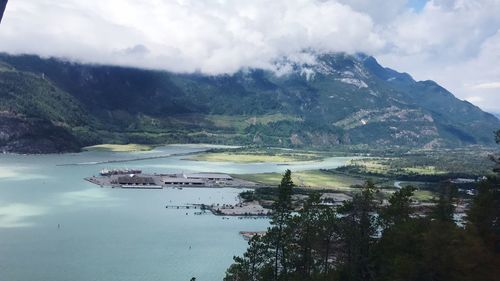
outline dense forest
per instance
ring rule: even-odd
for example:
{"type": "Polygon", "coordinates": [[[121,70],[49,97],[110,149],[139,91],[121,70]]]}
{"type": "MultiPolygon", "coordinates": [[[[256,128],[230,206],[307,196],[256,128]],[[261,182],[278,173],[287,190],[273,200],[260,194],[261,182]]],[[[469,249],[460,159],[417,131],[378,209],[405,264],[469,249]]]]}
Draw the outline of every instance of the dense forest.
{"type": "Polygon", "coordinates": [[[67,132],[63,142],[73,145],[60,145],[59,139],[51,139],[45,131],[30,134],[11,126],[1,129],[8,136],[1,139],[0,151],[24,153],[40,153],[77,151],[79,147],[103,143],[130,143],[153,144],[178,143],[208,143],[326,149],[357,145],[367,145],[373,148],[402,147],[418,147],[435,148],[493,144],[490,135],[500,124],[496,117],[465,101],[460,100],[433,81],[416,81],[407,74],[382,67],[373,57],[360,54],[333,53],[319,56],[315,65],[297,65],[286,76],[260,69],[245,69],[233,74],[211,76],[198,73],[184,74],[110,66],[85,65],[52,58],[48,59],[28,55],[18,56],[0,54],[0,110],[28,128],[34,128],[32,119],[49,124],[67,132]],[[45,144],[34,150],[28,144],[34,142],[45,144]],[[315,75],[304,75],[304,70],[315,75]]]}
{"type": "MultiPolygon", "coordinates": [[[[433,207],[426,213],[419,212],[411,206],[414,187],[405,187],[395,192],[385,204],[377,200],[377,190],[372,182],[366,182],[359,193],[339,207],[333,207],[320,203],[319,195],[312,195],[299,211],[292,211],[291,196],[294,186],[289,169],[284,175],[278,188],[279,196],[275,204],[270,227],[265,235],[256,235],[249,242],[249,247],[242,257],[234,257],[234,263],[226,272],[225,281],[292,280],[344,280],[348,281],[391,280],[497,280],[500,275],[500,178],[493,176],[477,185],[477,194],[470,203],[465,220],[458,222],[455,216],[456,190],[452,185],[443,186],[433,207]]],[[[492,157],[498,168],[499,158],[492,157]]]]}

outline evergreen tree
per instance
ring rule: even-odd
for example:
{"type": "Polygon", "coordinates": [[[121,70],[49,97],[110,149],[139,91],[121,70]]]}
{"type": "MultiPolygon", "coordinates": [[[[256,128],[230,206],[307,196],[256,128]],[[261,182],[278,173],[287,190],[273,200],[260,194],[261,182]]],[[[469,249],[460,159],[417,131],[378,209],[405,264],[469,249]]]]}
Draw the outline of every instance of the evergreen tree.
{"type": "Polygon", "coordinates": [[[410,215],[413,213],[411,207],[412,197],[416,188],[409,186],[407,186],[400,189],[390,196],[389,200],[389,205],[383,208],[380,213],[380,221],[382,228],[386,229],[393,225],[399,224],[407,221],[410,219],[410,215]]]}
{"type": "Polygon", "coordinates": [[[291,197],[294,185],[291,176],[291,171],[287,169],[278,188],[278,196],[277,200],[273,206],[273,212],[269,228],[265,236],[261,237],[253,237],[249,243],[249,247],[243,257],[234,257],[235,263],[227,270],[226,274],[225,281],[245,281],[268,280],[287,280],[291,257],[289,255],[290,250],[292,243],[291,215],[292,207],[291,197]]]}
{"type": "Polygon", "coordinates": [[[297,215],[292,218],[290,222],[290,227],[292,235],[292,239],[290,247],[293,252],[290,252],[293,267],[297,277],[303,280],[310,278],[317,270],[317,253],[315,250],[315,245],[319,236],[319,217],[320,213],[319,206],[319,194],[311,194],[309,198],[297,215]]]}
{"type": "Polygon", "coordinates": [[[498,191],[495,187],[495,179],[489,179],[480,183],[477,188],[477,194],[474,198],[470,207],[467,213],[468,228],[476,232],[488,248],[492,249],[500,253],[500,251],[498,243],[500,235],[499,229],[500,219],[498,212],[499,207],[498,191]]]}
{"type": "Polygon", "coordinates": [[[498,202],[497,183],[491,179],[478,187],[478,196],[474,198],[468,215],[468,222],[465,228],[457,225],[453,219],[456,190],[451,186],[445,186],[430,213],[426,214],[418,213],[411,206],[414,188],[406,187],[397,191],[390,197],[388,205],[381,208],[375,198],[375,188],[371,181],[360,187],[361,191],[353,196],[353,200],[345,202],[338,210],[321,203],[319,195],[312,193],[304,205],[296,214],[292,214],[291,194],[294,186],[291,180],[291,173],[287,170],[278,189],[278,198],[274,205],[271,226],[263,237],[255,237],[251,239],[246,253],[241,257],[234,257],[235,262],[226,272],[225,281],[322,281],[326,280],[341,281],[429,281],[492,281],[497,280],[500,273],[500,256],[494,248],[498,224],[498,202]]]}
{"type": "Polygon", "coordinates": [[[341,236],[340,225],[340,221],[337,213],[335,209],[329,206],[325,206],[321,208],[318,220],[319,234],[318,242],[317,246],[317,250],[321,255],[322,272],[325,278],[328,277],[333,266],[329,259],[333,256],[332,250],[338,249],[339,244],[341,236]]]}
{"type": "Polygon", "coordinates": [[[266,242],[264,238],[257,235],[250,239],[248,248],[242,257],[234,257],[234,262],[226,272],[226,276],[223,281],[246,281],[269,280],[271,279],[262,279],[265,274],[263,269],[267,268],[269,270],[271,266],[269,262],[272,258],[269,254],[266,242]]]}
{"type": "Polygon", "coordinates": [[[455,186],[451,185],[447,185],[442,188],[435,206],[432,211],[431,216],[432,219],[438,220],[442,222],[454,223],[454,216],[455,206],[454,206],[457,190],[455,186]]]}
{"type": "MultiPolygon", "coordinates": [[[[476,243],[476,247],[469,247],[466,251],[466,256],[474,256],[476,262],[481,264],[470,270],[475,272],[475,277],[482,280],[497,280],[500,275],[500,183],[499,179],[500,169],[500,159],[499,155],[494,155],[489,158],[495,163],[493,171],[497,173],[496,177],[490,177],[482,181],[478,184],[476,189],[477,193],[474,197],[467,212],[467,220],[466,229],[469,240],[474,241],[478,238],[482,243],[476,243]]],[[[500,129],[496,133],[496,142],[500,144],[500,129]]]]}
{"type": "Polygon", "coordinates": [[[339,212],[345,216],[341,219],[342,235],[342,240],[345,245],[342,268],[342,274],[343,280],[362,281],[366,281],[373,280],[373,275],[371,259],[371,248],[375,239],[377,227],[376,218],[377,203],[374,201],[375,185],[369,180],[362,188],[361,193],[354,196],[352,201],[346,203],[340,208],[339,212]]]}
{"type": "Polygon", "coordinates": [[[287,271],[287,253],[286,249],[289,236],[289,233],[284,232],[285,229],[290,218],[292,208],[291,201],[291,197],[293,190],[294,184],[291,178],[291,171],[287,169],[283,176],[280,184],[278,187],[278,199],[274,205],[274,211],[271,220],[271,224],[272,226],[266,237],[274,246],[274,280],[281,280],[280,275],[286,275],[287,271]]]}
{"type": "MultiPolygon", "coordinates": [[[[500,254],[500,182],[499,178],[500,170],[500,155],[493,155],[489,158],[495,163],[494,171],[498,175],[495,177],[491,177],[486,180],[484,180],[477,186],[477,194],[474,198],[467,214],[468,227],[470,231],[475,231],[481,238],[489,249],[493,250],[496,254],[500,254]]],[[[496,133],[496,139],[497,144],[500,143],[500,129],[496,133]]]]}

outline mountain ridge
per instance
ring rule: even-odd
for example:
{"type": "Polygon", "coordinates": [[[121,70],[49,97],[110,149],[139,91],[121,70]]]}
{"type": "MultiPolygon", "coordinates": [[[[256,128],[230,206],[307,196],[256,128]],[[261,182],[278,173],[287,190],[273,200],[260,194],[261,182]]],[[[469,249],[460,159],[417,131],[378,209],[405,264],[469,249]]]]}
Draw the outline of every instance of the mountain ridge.
{"type": "MultiPolygon", "coordinates": [[[[465,101],[458,100],[448,91],[433,81],[415,81],[410,75],[381,66],[373,57],[361,54],[351,55],[340,53],[317,56],[315,64],[292,65],[292,71],[281,75],[258,69],[245,69],[233,74],[212,76],[200,74],[177,74],[164,71],[146,70],[123,67],[81,64],[53,58],[45,59],[30,55],[14,56],[0,53],[0,110],[46,121],[68,132],[75,140],[69,140],[76,147],[106,142],[123,143],[133,142],[154,144],[180,142],[202,142],[226,144],[265,145],[327,149],[339,145],[397,146],[420,147],[458,146],[474,144],[493,144],[493,130],[500,128],[500,121],[492,115],[465,101]]],[[[8,146],[10,141],[0,139],[0,150],[17,152],[8,146]]]]}

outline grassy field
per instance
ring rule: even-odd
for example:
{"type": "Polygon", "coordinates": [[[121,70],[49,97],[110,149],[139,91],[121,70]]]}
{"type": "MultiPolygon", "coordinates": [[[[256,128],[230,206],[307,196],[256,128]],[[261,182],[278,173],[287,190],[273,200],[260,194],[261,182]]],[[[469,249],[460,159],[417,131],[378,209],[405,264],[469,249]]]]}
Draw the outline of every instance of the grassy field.
{"type": "Polygon", "coordinates": [[[351,171],[361,174],[376,174],[388,176],[407,175],[426,175],[437,176],[447,174],[461,174],[463,178],[468,175],[473,176],[487,175],[491,173],[493,167],[493,163],[488,156],[496,152],[490,148],[476,147],[468,147],[459,149],[425,150],[416,150],[389,157],[385,157],[369,158],[352,160],[350,164],[351,171]]]}
{"type": "Polygon", "coordinates": [[[316,151],[288,150],[273,148],[251,148],[243,147],[245,148],[231,149],[223,149],[210,151],[197,154],[190,157],[189,160],[219,162],[251,163],[263,163],[267,162],[284,163],[303,161],[317,161],[331,155],[330,154],[316,151]]]}
{"type": "Polygon", "coordinates": [[[274,155],[262,154],[240,153],[220,152],[214,153],[203,153],[195,155],[189,158],[189,160],[219,162],[251,163],[258,163],[271,162],[284,163],[302,161],[315,161],[323,158],[319,156],[314,154],[301,153],[283,154],[274,155]]]}
{"type": "Polygon", "coordinates": [[[403,167],[397,166],[394,164],[401,160],[401,158],[371,158],[367,159],[356,159],[350,161],[350,165],[354,165],[356,166],[366,173],[374,173],[383,175],[396,174],[407,174],[434,175],[444,174],[447,172],[439,169],[435,166],[431,165],[418,165],[407,167],[403,167]]]}
{"type": "Polygon", "coordinates": [[[409,173],[419,174],[424,175],[433,175],[446,174],[447,172],[443,170],[440,170],[434,166],[419,166],[417,167],[413,167],[403,168],[403,170],[409,173]]]}
{"type": "Polygon", "coordinates": [[[414,193],[414,194],[413,198],[419,201],[421,201],[426,202],[431,201],[436,198],[436,194],[430,191],[426,190],[416,190],[414,193]]]}
{"type": "Polygon", "coordinates": [[[289,121],[301,121],[302,119],[298,117],[277,113],[279,114],[272,114],[252,117],[246,116],[238,116],[216,115],[209,115],[205,117],[217,127],[222,128],[233,128],[237,130],[243,130],[251,125],[261,124],[264,125],[275,122],[288,120],[289,121]]]}
{"type": "MultiPolygon", "coordinates": [[[[343,191],[350,191],[352,185],[361,184],[364,182],[362,179],[341,175],[315,170],[311,170],[292,173],[292,179],[297,186],[314,189],[329,189],[343,191]]],[[[280,182],[282,177],[281,173],[262,173],[258,174],[248,174],[234,175],[235,177],[260,183],[273,186],[277,186],[280,182]]]]}
{"type": "Polygon", "coordinates": [[[145,151],[149,151],[153,149],[154,147],[149,145],[135,144],[127,144],[123,145],[119,144],[99,144],[101,145],[97,145],[85,147],[84,146],[83,150],[88,151],[101,151],[122,152],[128,152],[145,151]]]}

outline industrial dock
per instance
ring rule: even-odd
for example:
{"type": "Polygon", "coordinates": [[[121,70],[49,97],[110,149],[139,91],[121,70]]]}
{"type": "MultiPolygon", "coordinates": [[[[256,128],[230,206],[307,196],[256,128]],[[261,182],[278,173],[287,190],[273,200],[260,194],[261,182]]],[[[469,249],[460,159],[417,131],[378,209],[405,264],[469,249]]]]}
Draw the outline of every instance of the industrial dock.
{"type": "Polygon", "coordinates": [[[146,189],[161,189],[167,187],[175,187],[179,188],[190,187],[230,187],[253,188],[259,187],[259,184],[252,182],[235,178],[227,174],[219,173],[191,173],[169,174],[160,174],[156,173],[150,174],[142,173],[142,171],[137,169],[129,170],[105,170],[100,171],[99,176],[93,176],[84,179],[90,182],[103,187],[146,189]]]}

